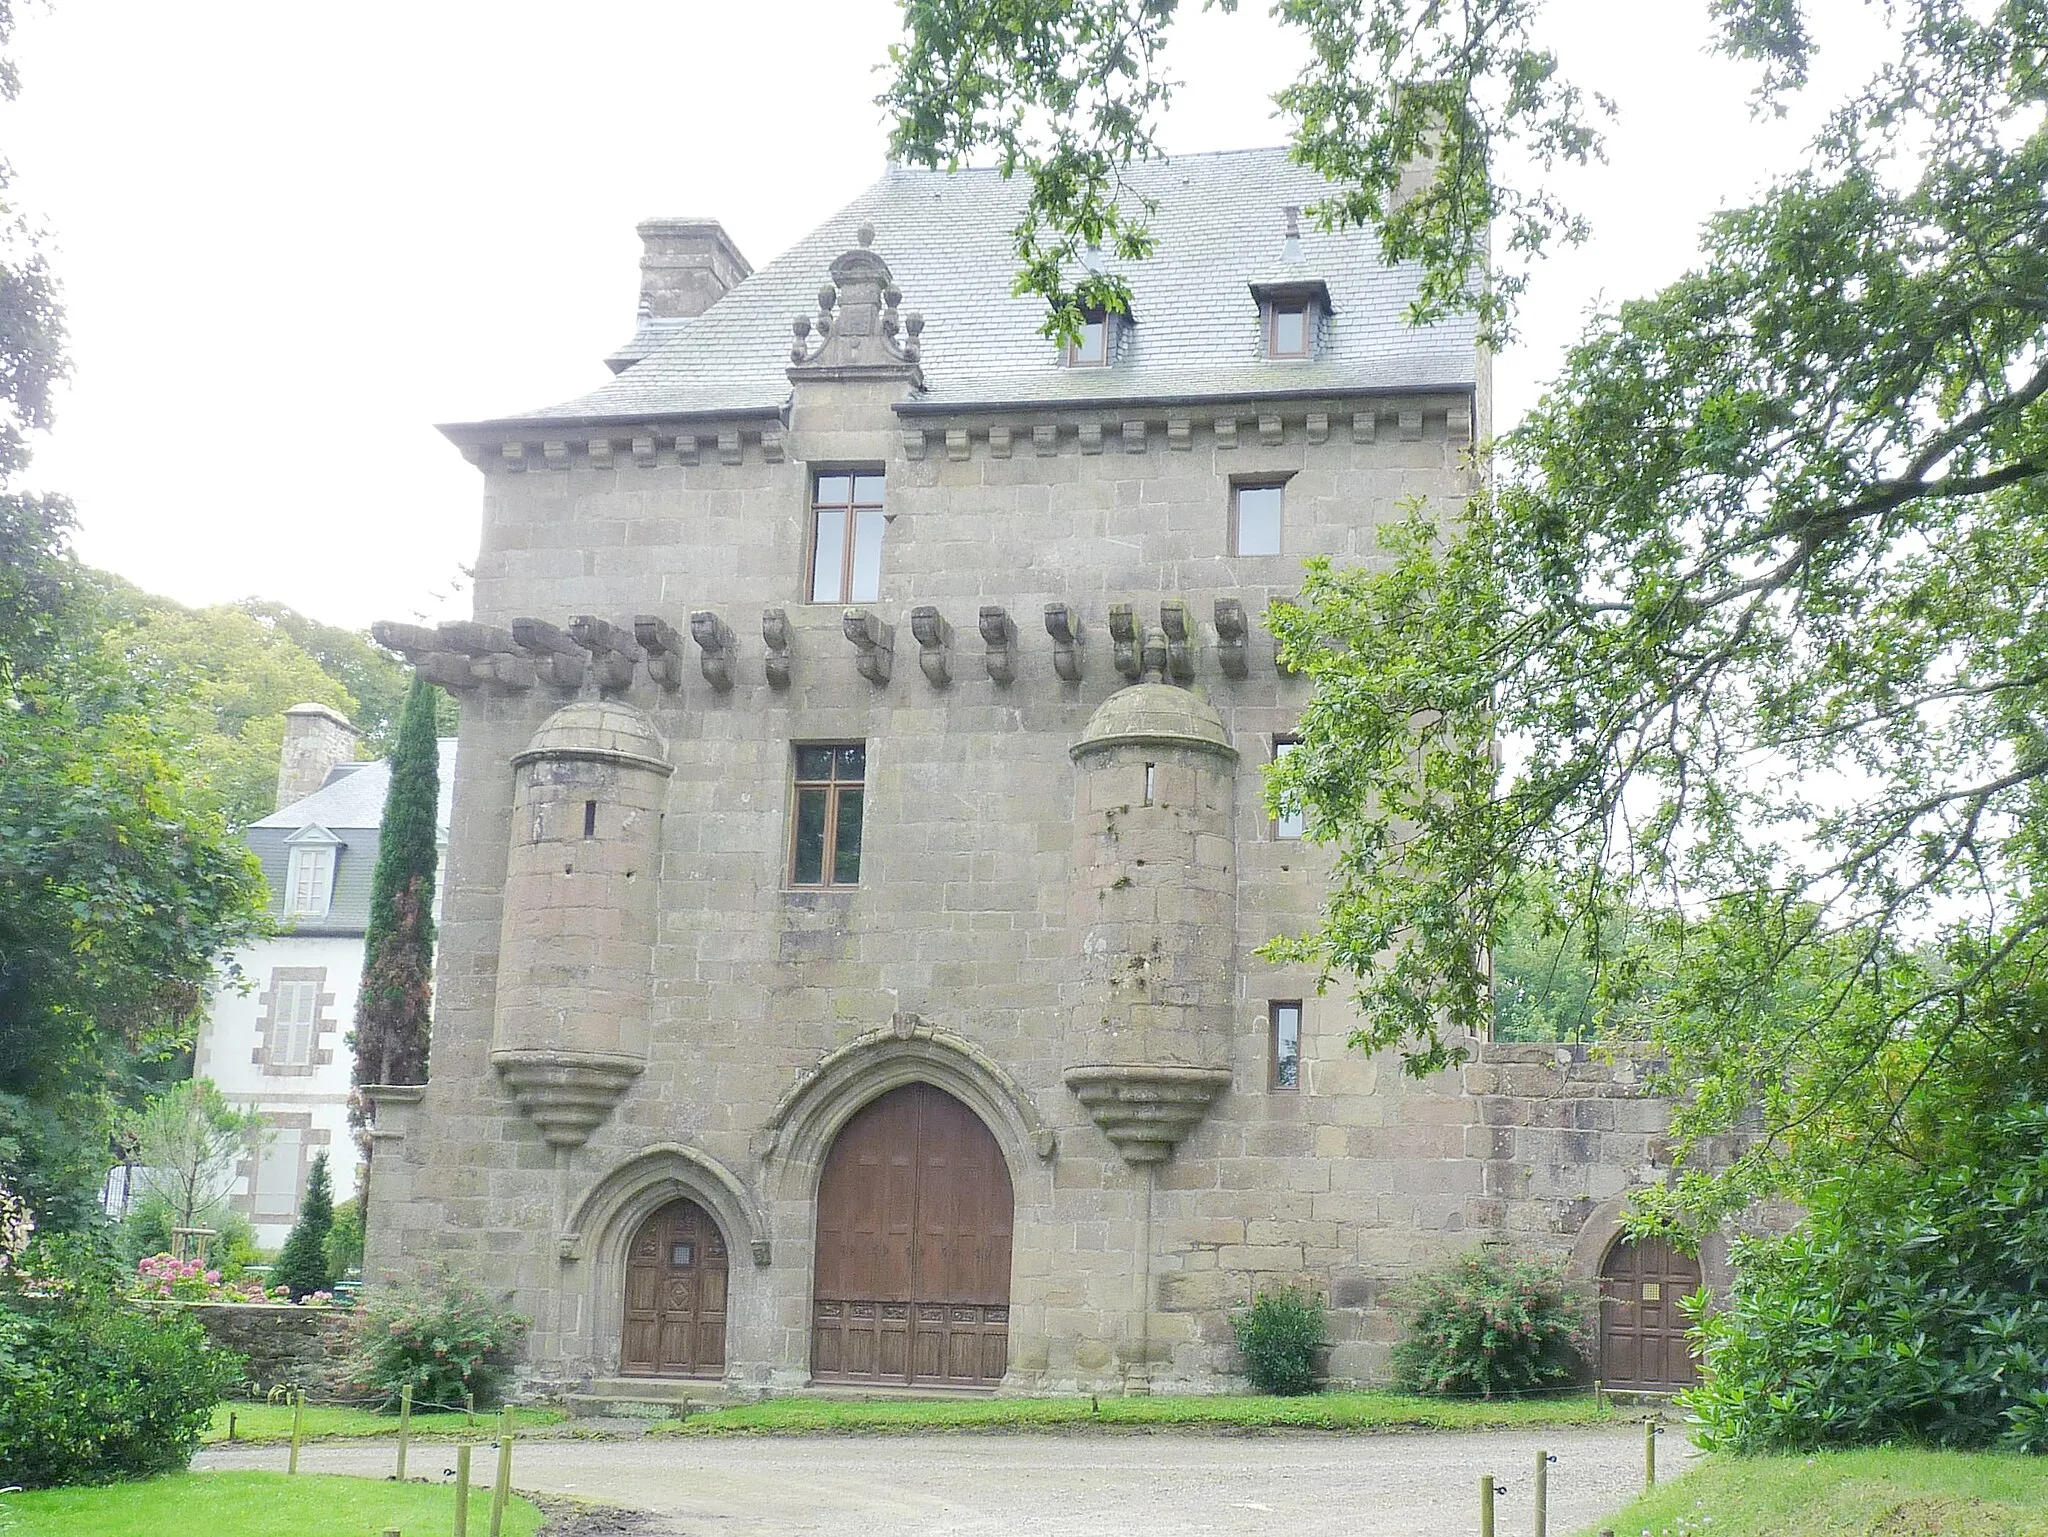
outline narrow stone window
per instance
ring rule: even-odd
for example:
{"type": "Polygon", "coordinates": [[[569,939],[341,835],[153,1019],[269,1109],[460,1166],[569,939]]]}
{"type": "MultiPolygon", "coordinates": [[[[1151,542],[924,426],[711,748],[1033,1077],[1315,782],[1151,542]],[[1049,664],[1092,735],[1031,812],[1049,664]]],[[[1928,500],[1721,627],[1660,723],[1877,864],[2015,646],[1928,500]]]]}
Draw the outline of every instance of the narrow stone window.
{"type": "Polygon", "coordinates": [[[1274,1001],[1269,1004],[1270,1063],[1269,1086],[1276,1091],[1293,1091],[1299,1088],[1301,1004],[1299,1000],[1274,1001]]]}
{"type": "Polygon", "coordinates": [[[1276,555],[1280,553],[1284,497],[1284,482],[1238,484],[1232,488],[1231,553],[1235,555],[1276,555]]]}
{"type": "MultiPolygon", "coordinates": [[[[1305,812],[1297,803],[1273,818],[1271,822],[1271,836],[1277,840],[1299,840],[1305,836],[1305,812]]],[[[1273,746],[1273,759],[1276,764],[1296,750],[1298,743],[1290,738],[1275,738],[1273,746]]]]}
{"type": "Polygon", "coordinates": [[[1150,806],[1154,804],[1155,794],[1155,786],[1156,764],[1148,761],[1144,766],[1143,805],[1150,806]]]}
{"type": "Polygon", "coordinates": [[[859,881],[864,801],[865,744],[798,745],[795,749],[795,793],[790,881],[796,887],[853,886],[859,881]]]}
{"type": "Polygon", "coordinates": [[[596,837],[597,803],[594,799],[585,802],[583,825],[583,836],[587,839],[596,837]]]}
{"type": "Polygon", "coordinates": [[[814,479],[809,588],[812,603],[858,603],[878,600],[882,540],[884,528],[884,478],[881,474],[825,473],[814,479]]]}
{"type": "Polygon", "coordinates": [[[1307,358],[1310,350],[1311,312],[1308,302],[1274,301],[1268,308],[1266,333],[1267,339],[1267,357],[1275,359],[1307,358]]]}

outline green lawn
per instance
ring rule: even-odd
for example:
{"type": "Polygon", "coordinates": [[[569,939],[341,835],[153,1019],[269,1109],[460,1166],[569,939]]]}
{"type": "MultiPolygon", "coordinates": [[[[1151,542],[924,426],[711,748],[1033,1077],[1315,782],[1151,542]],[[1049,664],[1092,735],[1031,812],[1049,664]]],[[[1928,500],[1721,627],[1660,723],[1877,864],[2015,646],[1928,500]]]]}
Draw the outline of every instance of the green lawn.
{"type": "Polygon", "coordinates": [[[1893,1450],[1869,1450],[1808,1456],[1715,1459],[1586,1530],[1586,1537],[1607,1528],[1625,1537],[1647,1532],[1663,1537],[2048,1537],[2048,1458],[1893,1450]]]}
{"type": "Polygon", "coordinates": [[[1091,1427],[1241,1429],[1291,1428],[1354,1431],[1428,1430],[1591,1424],[1612,1417],[1588,1395],[1518,1402],[1453,1401],[1379,1393],[1334,1393],[1306,1397],[1224,1396],[991,1399],[846,1401],[788,1398],[694,1414],[686,1421],[657,1424],[650,1433],[686,1435],[1046,1429],[1091,1427]]]}
{"type": "MultiPolygon", "coordinates": [[[[0,1495],[0,1530],[12,1537],[156,1537],[186,1533],[218,1537],[373,1537],[393,1527],[414,1537],[431,1537],[453,1531],[453,1487],[311,1474],[292,1476],[266,1472],[219,1472],[175,1475],[134,1483],[0,1495]]],[[[515,1496],[506,1510],[507,1537],[533,1537],[542,1523],[538,1508],[515,1496]]],[[[487,1481],[471,1493],[470,1531],[487,1531],[490,1491],[487,1481]]]]}
{"type": "MultiPolygon", "coordinates": [[[[293,1414],[290,1405],[230,1401],[218,1405],[204,1439],[208,1443],[227,1441],[231,1414],[234,1418],[236,1441],[261,1444],[289,1442],[293,1414]]],[[[307,1405],[304,1433],[307,1440],[390,1437],[397,1435],[398,1416],[361,1409],[307,1405]]],[[[479,1412],[473,1430],[462,1412],[418,1411],[411,1417],[413,1435],[438,1437],[487,1436],[495,1430],[496,1414],[479,1412]]],[[[514,1431],[526,1432],[562,1423],[566,1416],[558,1410],[520,1409],[514,1410],[514,1431]]]]}

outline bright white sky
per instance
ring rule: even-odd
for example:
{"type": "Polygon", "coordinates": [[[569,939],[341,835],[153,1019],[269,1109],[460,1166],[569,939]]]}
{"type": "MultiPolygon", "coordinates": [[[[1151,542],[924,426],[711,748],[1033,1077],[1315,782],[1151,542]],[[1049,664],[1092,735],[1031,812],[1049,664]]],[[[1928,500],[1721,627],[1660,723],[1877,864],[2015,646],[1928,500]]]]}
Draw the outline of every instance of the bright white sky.
{"type": "MultiPolygon", "coordinates": [[[[715,216],[760,266],[881,174],[885,152],[875,69],[899,29],[894,0],[581,0],[359,0],[344,8],[243,0],[59,0],[23,17],[15,49],[24,93],[0,118],[19,208],[47,229],[69,312],[74,374],[31,479],[77,502],[82,558],[190,604],[262,595],[340,625],[467,613],[453,579],[475,552],[481,479],[432,428],[577,395],[605,377],[600,358],[629,334],[637,292],[637,221],[654,213],[715,216]]],[[[1866,68],[1875,33],[1857,0],[1821,0],[1839,18],[1807,109],[1785,123],[1749,119],[1750,72],[1705,54],[1705,0],[1553,0],[1556,41],[1574,78],[1620,103],[1607,164],[1569,183],[1596,228],[1592,243],[1541,270],[1523,312],[1524,344],[1499,362],[1499,427],[1510,423],[1549,375],[1589,304],[1647,292],[1685,269],[1699,220],[1795,162],[1818,110],[1866,68]]],[[[1170,61],[1184,88],[1167,123],[1168,150],[1197,151],[1281,142],[1268,99],[1294,70],[1293,40],[1247,0],[1246,14],[1186,16],[1170,61]]]]}

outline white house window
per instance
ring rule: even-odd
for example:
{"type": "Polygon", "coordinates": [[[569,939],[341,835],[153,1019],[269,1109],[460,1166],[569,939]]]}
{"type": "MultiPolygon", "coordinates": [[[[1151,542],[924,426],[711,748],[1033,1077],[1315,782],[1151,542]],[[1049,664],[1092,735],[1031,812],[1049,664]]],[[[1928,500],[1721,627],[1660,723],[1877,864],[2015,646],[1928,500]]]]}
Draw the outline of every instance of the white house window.
{"type": "Polygon", "coordinates": [[[325,829],[309,825],[293,835],[290,841],[284,907],[285,917],[324,917],[330,908],[339,840],[325,829]]]}
{"type": "Polygon", "coordinates": [[[268,1131],[266,1144],[257,1163],[254,1184],[253,1215],[259,1220],[280,1221],[295,1218],[299,1199],[300,1175],[304,1129],[296,1126],[272,1126],[268,1131]]]}
{"type": "Polygon", "coordinates": [[[316,980],[274,982],[273,1064],[283,1066],[311,1066],[318,1017],[321,983],[316,980]]]}

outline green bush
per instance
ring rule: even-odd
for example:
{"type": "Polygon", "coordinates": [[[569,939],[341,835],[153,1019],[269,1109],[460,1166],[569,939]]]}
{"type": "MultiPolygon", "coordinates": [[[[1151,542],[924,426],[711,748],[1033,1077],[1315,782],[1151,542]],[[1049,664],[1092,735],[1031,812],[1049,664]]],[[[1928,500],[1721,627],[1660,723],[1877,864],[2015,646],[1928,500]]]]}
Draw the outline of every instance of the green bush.
{"type": "Polygon", "coordinates": [[[1732,1451],[1798,1450],[1903,1441],[1949,1448],[2002,1447],[2048,1454],[2048,1107],[2033,1106],[1992,1121],[1973,1148],[1951,1147],[1955,1160],[1902,1168],[1873,1167],[1820,1183],[1808,1193],[1806,1221],[1787,1236],[1739,1240],[1734,1249],[1735,1281],[1726,1308],[1701,1319],[1704,1379],[1683,1401],[1699,1419],[1701,1445],[1732,1451]]]}
{"type": "Polygon", "coordinates": [[[324,1244],[324,1251],[329,1269],[336,1278],[345,1277],[362,1266],[364,1250],[364,1237],[361,1208],[358,1200],[353,1198],[334,1207],[333,1221],[324,1244]]]}
{"type": "Polygon", "coordinates": [[[1247,1307],[1232,1312],[1231,1322],[1249,1379],[1259,1391],[1286,1396],[1309,1394],[1316,1390],[1321,1354],[1328,1346],[1324,1301],[1318,1294],[1289,1286],[1276,1292],[1260,1292],[1247,1307]]]}
{"type": "Polygon", "coordinates": [[[412,1386],[415,1404],[461,1405],[465,1393],[474,1393],[479,1406],[498,1404],[528,1327],[527,1320],[480,1291],[444,1274],[430,1285],[402,1284],[380,1287],[369,1306],[359,1312],[349,1373],[356,1385],[396,1402],[404,1385],[412,1386]]]}
{"type": "MultiPolygon", "coordinates": [[[[137,1198],[114,1232],[115,1249],[131,1265],[145,1257],[172,1252],[175,1215],[170,1203],[157,1193],[145,1193],[137,1198]]],[[[224,1212],[212,1219],[216,1237],[209,1241],[207,1268],[218,1270],[225,1282],[240,1281],[247,1266],[259,1262],[262,1252],[256,1245],[254,1231],[249,1221],[238,1213],[224,1212]]]]}
{"type": "Polygon", "coordinates": [[[243,1376],[240,1358],[209,1345],[199,1323],[179,1310],[147,1308],[122,1298],[120,1273],[77,1239],[39,1243],[20,1273],[10,1271],[0,1285],[0,1483],[32,1488],[100,1483],[177,1471],[187,1466],[217,1403],[243,1376]]]}
{"type": "Polygon", "coordinates": [[[1566,1281],[1560,1265],[1481,1250],[1419,1275],[1407,1286],[1399,1304],[1407,1326],[1406,1336],[1394,1349],[1392,1362],[1396,1383],[1406,1391],[1439,1396],[1510,1397],[1568,1384],[1583,1375],[1582,1352],[1590,1342],[1590,1297],[1566,1281]]]}

